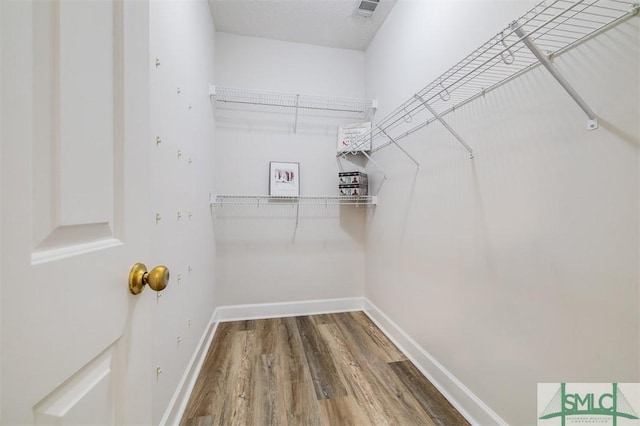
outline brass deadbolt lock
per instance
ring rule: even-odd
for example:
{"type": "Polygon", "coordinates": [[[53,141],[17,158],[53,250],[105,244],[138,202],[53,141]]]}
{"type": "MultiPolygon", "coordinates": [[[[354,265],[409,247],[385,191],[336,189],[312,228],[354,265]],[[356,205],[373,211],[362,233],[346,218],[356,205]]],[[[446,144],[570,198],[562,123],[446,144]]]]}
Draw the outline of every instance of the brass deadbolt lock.
{"type": "Polygon", "coordinates": [[[164,290],[169,282],[170,274],[167,267],[161,265],[154,268],[148,272],[146,266],[141,263],[136,263],[130,271],[128,283],[130,292],[135,295],[140,294],[147,283],[151,289],[158,292],[164,290]]]}

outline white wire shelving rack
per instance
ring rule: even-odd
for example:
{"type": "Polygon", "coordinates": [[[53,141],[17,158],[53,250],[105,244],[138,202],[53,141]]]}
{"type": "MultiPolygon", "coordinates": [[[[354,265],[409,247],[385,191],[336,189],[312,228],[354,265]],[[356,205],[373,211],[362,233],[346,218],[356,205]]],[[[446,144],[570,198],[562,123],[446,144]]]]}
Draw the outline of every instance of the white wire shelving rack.
{"type": "Polygon", "coordinates": [[[210,205],[215,206],[244,205],[248,204],[258,206],[287,206],[291,205],[304,206],[353,205],[358,206],[377,205],[377,196],[300,196],[296,197],[282,196],[256,195],[221,195],[213,196],[210,197],[210,205]]]}
{"type": "Polygon", "coordinates": [[[343,97],[323,96],[248,89],[217,86],[210,86],[209,91],[210,97],[215,100],[216,108],[250,111],[288,113],[294,113],[294,133],[297,129],[298,117],[301,112],[357,119],[370,119],[377,108],[377,102],[374,100],[343,97]]]}
{"type": "Polygon", "coordinates": [[[435,121],[439,121],[464,147],[473,159],[473,150],[462,137],[444,120],[444,116],[490,91],[537,65],[543,65],[569,94],[588,117],[587,130],[593,130],[598,128],[597,116],[571,85],[554,66],[552,59],[584,40],[611,27],[622,20],[639,13],[640,3],[622,0],[547,0],[539,3],[411,97],[373,126],[371,131],[363,135],[353,143],[353,153],[360,152],[360,147],[374,140],[371,154],[393,144],[419,166],[418,162],[397,142],[435,121]]]}
{"type": "Polygon", "coordinates": [[[261,195],[210,195],[210,204],[216,219],[248,219],[252,218],[269,219],[295,219],[296,227],[301,217],[318,219],[335,218],[340,217],[340,210],[341,206],[366,207],[377,205],[377,196],[310,196],[288,197],[261,195]]]}

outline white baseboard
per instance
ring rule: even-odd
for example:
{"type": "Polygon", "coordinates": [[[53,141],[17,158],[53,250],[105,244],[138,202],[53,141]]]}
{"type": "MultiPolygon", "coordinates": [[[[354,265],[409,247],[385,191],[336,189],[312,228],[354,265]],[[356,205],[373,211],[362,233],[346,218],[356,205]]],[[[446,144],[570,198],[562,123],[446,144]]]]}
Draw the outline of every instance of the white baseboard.
{"type": "Polygon", "coordinates": [[[393,342],[407,357],[452,404],[469,422],[475,425],[508,425],[505,421],[482,401],[422,347],[369,300],[365,299],[365,306],[364,310],[367,315],[393,342]]]}
{"type": "Polygon", "coordinates": [[[241,320],[283,317],[329,313],[364,310],[365,299],[360,297],[354,298],[331,299],[276,303],[222,306],[216,309],[214,316],[214,321],[221,322],[241,320]]]}
{"type": "Polygon", "coordinates": [[[200,339],[180,381],[159,424],[160,426],[171,425],[178,425],[183,415],[201,369],[216,331],[218,323],[214,321],[216,311],[214,311],[211,318],[200,339]]]}
{"type": "Polygon", "coordinates": [[[220,306],[216,309],[193,355],[162,419],[160,425],[178,425],[181,419],[212,340],[219,322],[294,316],[353,311],[364,311],[372,320],[455,407],[458,411],[474,425],[508,425],[492,410],[403,330],[366,298],[345,298],[341,299],[313,300],[308,301],[261,304],[220,306]]]}

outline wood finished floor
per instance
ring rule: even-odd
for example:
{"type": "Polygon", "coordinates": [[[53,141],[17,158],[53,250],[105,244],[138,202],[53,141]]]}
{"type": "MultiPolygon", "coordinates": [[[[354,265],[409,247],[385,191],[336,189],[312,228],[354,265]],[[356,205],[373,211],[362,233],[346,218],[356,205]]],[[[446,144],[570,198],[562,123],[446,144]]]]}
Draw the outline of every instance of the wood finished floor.
{"type": "Polygon", "coordinates": [[[456,426],[469,424],[403,354],[398,350],[363,312],[344,313],[223,323],[219,325],[181,422],[183,426],[227,425],[419,425],[456,426]]]}

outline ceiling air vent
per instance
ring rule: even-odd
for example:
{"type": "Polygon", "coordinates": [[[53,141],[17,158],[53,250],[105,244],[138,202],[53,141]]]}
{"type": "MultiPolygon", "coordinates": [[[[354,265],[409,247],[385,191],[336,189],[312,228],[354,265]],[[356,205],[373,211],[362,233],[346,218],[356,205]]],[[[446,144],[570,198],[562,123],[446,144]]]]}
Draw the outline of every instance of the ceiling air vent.
{"type": "Polygon", "coordinates": [[[356,14],[367,18],[371,16],[375,10],[378,5],[379,1],[380,0],[362,0],[359,5],[356,11],[356,14]]]}

